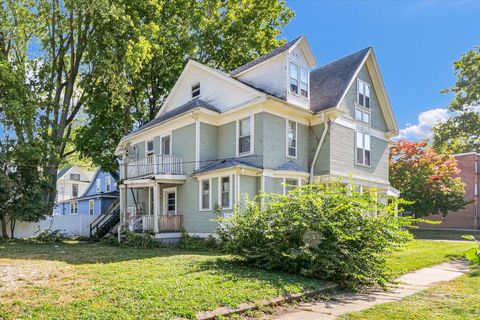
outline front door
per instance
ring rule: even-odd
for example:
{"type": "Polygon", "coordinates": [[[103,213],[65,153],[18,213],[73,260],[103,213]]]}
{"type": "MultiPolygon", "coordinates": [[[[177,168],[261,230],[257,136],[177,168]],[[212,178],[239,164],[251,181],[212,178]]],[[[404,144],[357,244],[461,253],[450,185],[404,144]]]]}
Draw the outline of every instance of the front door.
{"type": "Polygon", "coordinates": [[[177,213],[177,189],[176,187],[174,188],[167,188],[163,190],[163,213],[166,215],[176,215],[177,213]]]}

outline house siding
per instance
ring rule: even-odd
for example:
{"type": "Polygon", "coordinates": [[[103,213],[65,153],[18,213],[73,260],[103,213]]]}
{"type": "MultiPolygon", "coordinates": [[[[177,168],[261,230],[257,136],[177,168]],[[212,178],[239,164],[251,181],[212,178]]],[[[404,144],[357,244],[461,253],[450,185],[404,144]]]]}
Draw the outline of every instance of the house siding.
{"type": "Polygon", "coordinates": [[[192,124],[172,131],[172,155],[182,157],[184,162],[183,167],[184,174],[191,175],[195,169],[195,137],[196,133],[195,124],[192,124]]]}
{"type": "MultiPolygon", "coordinates": [[[[327,130],[327,134],[326,134],[316,161],[314,165],[314,175],[320,175],[328,173],[330,169],[330,134],[327,130]]],[[[309,164],[313,161],[314,156],[324,130],[326,124],[323,123],[318,125],[313,126],[310,128],[309,145],[309,164]]]]}

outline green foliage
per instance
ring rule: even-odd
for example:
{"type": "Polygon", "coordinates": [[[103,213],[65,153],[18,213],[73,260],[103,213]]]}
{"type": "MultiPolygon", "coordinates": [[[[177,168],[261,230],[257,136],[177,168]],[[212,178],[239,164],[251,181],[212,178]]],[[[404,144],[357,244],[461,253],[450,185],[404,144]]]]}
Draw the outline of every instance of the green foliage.
{"type": "Polygon", "coordinates": [[[179,245],[181,249],[188,251],[217,251],[221,250],[221,246],[219,240],[212,236],[208,236],[207,238],[203,238],[196,236],[189,236],[187,232],[182,232],[182,236],[179,245]]]}
{"type": "Polygon", "coordinates": [[[405,228],[410,226],[415,219],[404,217],[396,217],[394,211],[394,202],[386,205],[379,202],[376,191],[372,189],[361,194],[353,191],[341,184],[328,184],[308,185],[297,188],[288,195],[269,194],[263,196],[268,198],[268,204],[262,210],[256,201],[250,201],[244,210],[239,209],[229,218],[220,220],[225,227],[219,230],[219,234],[228,252],[241,256],[246,262],[262,268],[283,270],[321,279],[334,281],[345,287],[356,289],[364,286],[377,285],[386,286],[392,278],[385,266],[387,259],[391,253],[413,237],[405,228]]]}
{"type": "Polygon", "coordinates": [[[433,129],[433,146],[438,150],[442,152],[455,153],[472,152],[473,151],[480,152],[480,132],[478,129],[480,125],[480,46],[462,55],[460,59],[453,64],[457,75],[457,80],[454,86],[443,92],[455,94],[449,108],[454,115],[445,122],[437,124],[433,129]]]}
{"type": "Polygon", "coordinates": [[[55,242],[62,242],[68,239],[68,238],[65,233],[58,229],[54,230],[47,229],[38,233],[34,238],[35,241],[48,243],[55,242]]]}
{"type": "MultiPolygon", "coordinates": [[[[165,245],[159,241],[156,241],[152,235],[144,233],[137,233],[126,230],[122,232],[122,236],[124,236],[121,241],[118,245],[122,247],[127,247],[139,249],[145,249],[165,247],[165,245]]],[[[111,239],[109,242],[112,243],[111,239]]]]}
{"type": "Polygon", "coordinates": [[[480,238],[475,238],[475,236],[471,235],[466,235],[462,237],[467,240],[475,242],[477,244],[477,248],[473,248],[469,250],[465,253],[465,257],[473,264],[477,266],[480,266],[480,238]]]}
{"type": "Polygon", "coordinates": [[[390,152],[390,179],[391,183],[395,188],[399,189],[403,198],[410,202],[402,204],[402,208],[407,212],[411,212],[417,217],[426,216],[430,214],[440,214],[445,215],[450,211],[456,211],[466,206],[464,185],[460,177],[455,177],[459,172],[456,161],[451,155],[438,153],[425,142],[427,141],[411,142],[404,140],[399,140],[396,145],[391,147],[390,152]]]}

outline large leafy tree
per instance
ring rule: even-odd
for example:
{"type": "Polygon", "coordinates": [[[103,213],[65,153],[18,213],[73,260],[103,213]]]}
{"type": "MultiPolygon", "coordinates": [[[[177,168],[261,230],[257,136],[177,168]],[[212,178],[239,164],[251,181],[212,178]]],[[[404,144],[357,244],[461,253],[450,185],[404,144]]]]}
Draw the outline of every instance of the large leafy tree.
{"type": "Polygon", "coordinates": [[[437,153],[432,147],[428,146],[427,141],[411,142],[404,140],[400,140],[395,146],[391,147],[390,154],[390,178],[391,184],[401,192],[402,198],[411,202],[403,205],[405,211],[413,213],[417,218],[431,214],[440,214],[445,215],[450,211],[456,211],[462,208],[466,205],[464,198],[464,185],[459,177],[454,176],[459,173],[456,161],[451,155],[437,153]]]}
{"type": "Polygon", "coordinates": [[[463,55],[460,60],[454,63],[454,67],[456,71],[457,79],[455,84],[452,88],[444,91],[453,93],[454,97],[449,107],[450,111],[454,114],[450,119],[443,123],[436,125],[433,129],[433,146],[439,151],[444,152],[459,153],[473,151],[480,152],[480,52],[480,47],[477,47],[463,55]]]}
{"type": "Polygon", "coordinates": [[[120,25],[116,20],[105,21],[95,36],[96,47],[89,52],[97,72],[88,79],[87,101],[85,111],[89,118],[89,122],[80,128],[75,140],[76,145],[83,155],[92,158],[94,163],[110,170],[118,169],[113,152],[121,137],[131,130],[133,124],[140,125],[153,119],[189,58],[222,70],[228,71],[253,59],[275,48],[284,42],[275,39],[294,14],[285,5],[284,1],[272,0],[255,0],[233,1],[214,0],[202,1],[179,0],[167,1],[138,1],[122,7],[121,19],[128,19],[129,23],[120,25]]]}

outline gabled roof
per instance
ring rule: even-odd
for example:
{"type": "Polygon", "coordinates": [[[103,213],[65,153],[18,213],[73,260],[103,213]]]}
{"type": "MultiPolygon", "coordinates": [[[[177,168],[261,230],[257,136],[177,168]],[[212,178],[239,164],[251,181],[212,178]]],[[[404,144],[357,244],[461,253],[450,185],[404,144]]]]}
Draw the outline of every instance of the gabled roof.
{"type": "Polygon", "coordinates": [[[63,169],[58,171],[57,176],[57,180],[63,177],[70,169],[74,167],[74,165],[71,165],[63,169]]]}
{"type": "Polygon", "coordinates": [[[128,134],[127,137],[145,130],[151,127],[161,123],[170,119],[188,112],[194,109],[198,108],[202,108],[216,112],[220,112],[221,111],[210,104],[198,98],[191,100],[179,107],[173,109],[163,114],[148,122],[136,130],[133,131],[128,134]]]}
{"type": "Polygon", "coordinates": [[[202,173],[231,167],[248,167],[257,169],[261,169],[261,167],[259,166],[244,160],[240,160],[232,158],[233,159],[225,159],[221,160],[213,161],[204,166],[198,170],[193,173],[195,174],[202,173]]]}
{"type": "Polygon", "coordinates": [[[323,66],[310,72],[310,89],[311,93],[310,102],[310,109],[315,112],[317,112],[332,108],[337,106],[350,84],[357,71],[366,59],[371,48],[369,47],[323,66]]]}

